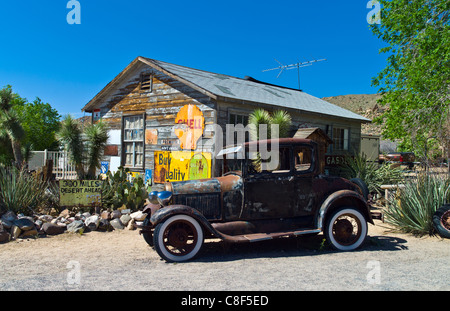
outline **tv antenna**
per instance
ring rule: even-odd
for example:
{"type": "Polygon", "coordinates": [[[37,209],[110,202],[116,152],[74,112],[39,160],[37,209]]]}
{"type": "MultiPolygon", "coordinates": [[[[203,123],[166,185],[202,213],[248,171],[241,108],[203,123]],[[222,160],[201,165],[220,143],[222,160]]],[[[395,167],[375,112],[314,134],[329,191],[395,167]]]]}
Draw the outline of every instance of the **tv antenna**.
{"type": "Polygon", "coordinates": [[[275,60],[276,62],[280,64],[280,66],[279,67],[263,70],[263,72],[273,71],[275,70],[279,70],[279,72],[277,76],[278,79],[284,71],[284,70],[288,70],[297,69],[298,75],[298,79],[299,89],[301,92],[300,83],[300,68],[305,67],[311,66],[315,63],[318,62],[325,61],[328,59],[321,59],[317,60],[315,59],[311,61],[302,62],[294,63],[296,64],[285,65],[276,59],[275,60]]]}

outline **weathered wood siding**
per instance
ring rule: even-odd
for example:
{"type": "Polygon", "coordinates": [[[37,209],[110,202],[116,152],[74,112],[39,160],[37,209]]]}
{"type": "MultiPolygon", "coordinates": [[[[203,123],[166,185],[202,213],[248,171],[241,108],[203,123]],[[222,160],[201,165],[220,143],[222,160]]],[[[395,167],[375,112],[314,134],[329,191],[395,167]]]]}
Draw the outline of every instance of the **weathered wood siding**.
{"type": "MultiPolygon", "coordinates": [[[[142,65],[127,76],[124,82],[108,97],[103,99],[100,109],[101,117],[108,125],[111,130],[122,130],[122,118],[126,116],[145,115],[145,130],[156,129],[158,134],[157,144],[145,144],[144,165],[144,169],[154,169],[154,152],[162,150],[164,140],[176,140],[177,138],[174,132],[175,120],[177,114],[183,106],[190,104],[196,105],[202,112],[205,119],[205,130],[203,136],[200,140],[205,143],[212,138],[213,134],[211,130],[212,126],[215,122],[215,102],[205,95],[168,76],[163,73],[148,66],[142,65]],[[141,74],[152,74],[153,78],[153,86],[151,91],[140,89],[141,74]]],[[[122,165],[125,163],[122,154],[122,146],[120,145],[118,149],[118,156],[120,156],[122,165]]],[[[210,147],[205,147],[195,151],[212,152],[210,147]]],[[[144,171],[141,169],[136,169],[132,168],[136,171],[144,171]]]]}

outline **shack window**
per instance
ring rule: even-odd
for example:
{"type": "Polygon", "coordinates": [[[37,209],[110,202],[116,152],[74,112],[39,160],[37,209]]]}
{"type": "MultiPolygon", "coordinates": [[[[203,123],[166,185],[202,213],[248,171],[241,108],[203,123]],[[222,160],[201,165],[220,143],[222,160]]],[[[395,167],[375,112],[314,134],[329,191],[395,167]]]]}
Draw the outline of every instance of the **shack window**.
{"type": "Polygon", "coordinates": [[[349,150],[349,131],[348,129],[338,128],[333,128],[333,147],[335,151],[345,151],[349,150]]]}
{"type": "Polygon", "coordinates": [[[229,124],[235,125],[240,124],[247,126],[248,125],[248,121],[249,119],[248,115],[235,114],[231,113],[230,112],[229,119],[229,124]]]}
{"type": "Polygon", "coordinates": [[[124,117],[124,144],[123,146],[125,162],[125,166],[134,167],[143,167],[144,159],[144,116],[131,116],[129,117],[124,117]]]}
{"type": "Polygon", "coordinates": [[[152,92],[153,82],[153,78],[151,74],[142,74],[141,76],[141,80],[140,89],[145,91],[149,91],[152,92]]]}
{"type": "Polygon", "coordinates": [[[299,146],[294,149],[295,169],[298,172],[306,172],[310,170],[312,166],[312,152],[311,148],[303,146],[299,146]]]}

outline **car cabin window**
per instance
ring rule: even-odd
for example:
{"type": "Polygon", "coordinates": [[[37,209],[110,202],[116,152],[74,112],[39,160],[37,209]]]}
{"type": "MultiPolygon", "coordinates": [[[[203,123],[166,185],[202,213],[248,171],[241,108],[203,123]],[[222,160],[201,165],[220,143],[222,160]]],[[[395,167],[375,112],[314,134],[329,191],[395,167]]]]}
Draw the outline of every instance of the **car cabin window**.
{"type": "MultiPolygon", "coordinates": [[[[280,147],[278,154],[278,159],[271,157],[267,159],[262,159],[259,153],[255,155],[253,159],[249,158],[249,153],[247,152],[248,165],[247,170],[249,174],[281,174],[290,172],[290,147],[280,147]],[[262,169],[266,167],[272,168],[267,171],[262,169]],[[276,162],[271,163],[275,160],[276,162]]],[[[269,150],[269,155],[271,152],[269,150]]]]}
{"type": "Polygon", "coordinates": [[[312,151],[310,147],[303,146],[299,146],[294,148],[294,156],[295,170],[298,172],[307,172],[311,170],[312,166],[312,151]]]}

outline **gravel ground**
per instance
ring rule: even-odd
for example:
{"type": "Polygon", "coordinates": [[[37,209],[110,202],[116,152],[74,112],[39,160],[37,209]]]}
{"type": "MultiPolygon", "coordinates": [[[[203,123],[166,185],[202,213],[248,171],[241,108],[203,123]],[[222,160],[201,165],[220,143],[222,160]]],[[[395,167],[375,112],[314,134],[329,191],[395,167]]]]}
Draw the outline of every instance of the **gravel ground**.
{"type": "Polygon", "coordinates": [[[11,242],[0,245],[0,290],[37,291],[59,290],[98,291],[156,290],[163,291],[299,291],[307,290],[334,291],[340,290],[359,291],[363,290],[402,291],[420,290],[425,291],[449,291],[450,287],[448,262],[450,257],[450,240],[433,237],[416,238],[410,235],[387,232],[385,223],[377,222],[375,226],[369,225],[369,236],[364,247],[354,252],[336,252],[321,246],[323,235],[236,245],[227,245],[218,241],[207,242],[198,258],[191,262],[174,264],[162,261],[154,250],[148,246],[138,232],[125,230],[106,233],[91,232],[80,235],[70,234],[11,242]]]}

